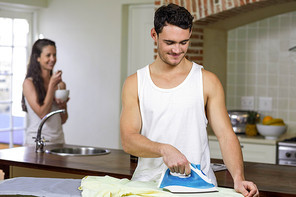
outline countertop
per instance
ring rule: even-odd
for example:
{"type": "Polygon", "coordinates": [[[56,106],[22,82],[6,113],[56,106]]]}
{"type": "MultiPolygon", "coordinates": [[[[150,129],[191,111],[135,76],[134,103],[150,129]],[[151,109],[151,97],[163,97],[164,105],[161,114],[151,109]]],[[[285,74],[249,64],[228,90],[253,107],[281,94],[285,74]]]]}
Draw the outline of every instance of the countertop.
{"type": "MultiPolygon", "coordinates": [[[[237,134],[237,137],[241,143],[261,144],[268,145],[275,145],[280,141],[294,137],[295,137],[295,134],[285,134],[276,139],[265,139],[265,137],[260,135],[252,136],[248,136],[244,134],[237,134]]],[[[217,137],[213,134],[215,133],[209,133],[208,136],[209,140],[217,140],[217,137]]]]}
{"type": "MultiPolygon", "coordinates": [[[[19,148],[4,149],[0,151],[0,169],[4,169],[6,178],[9,178],[9,173],[10,166],[15,166],[45,170],[59,172],[64,172],[82,175],[89,175],[98,176],[107,175],[119,178],[126,178],[130,179],[137,164],[130,161],[130,155],[126,154],[123,150],[108,149],[112,152],[106,155],[94,156],[61,156],[44,153],[35,153],[35,147],[17,147],[19,148]]],[[[245,176],[247,180],[250,180],[256,183],[261,193],[261,196],[269,196],[273,195],[280,196],[296,196],[296,167],[280,165],[245,162],[244,164],[245,170],[245,176]]],[[[215,172],[219,188],[220,187],[233,188],[233,181],[230,174],[227,170],[222,170],[224,171],[215,172]]],[[[62,145],[51,145],[45,148],[62,147],[62,145]]],[[[212,163],[222,163],[222,160],[213,159],[212,163]]],[[[65,147],[70,147],[73,145],[64,145],[65,147]]]]}

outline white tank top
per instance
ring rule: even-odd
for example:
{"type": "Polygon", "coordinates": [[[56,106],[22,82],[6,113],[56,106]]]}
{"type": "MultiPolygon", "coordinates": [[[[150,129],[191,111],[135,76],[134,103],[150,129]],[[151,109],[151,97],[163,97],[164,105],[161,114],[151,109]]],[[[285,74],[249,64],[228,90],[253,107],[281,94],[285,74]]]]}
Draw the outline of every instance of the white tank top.
{"type": "MultiPolygon", "coordinates": [[[[42,128],[41,137],[45,136],[44,137],[46,141],[47,140],[50,141],[45,143],[48,144],[65,143],[63,130],[62,127],[61,117],[60,114],[56,114],[47,119],[42,128]]],[[[27,126],[25,138],[25,145],[31,145],[35,144],[35,139],[32,139],[32,137],[36,137],[37,135],[37,130],[38,130],[41,119],[33,110],[25,98],[26,105],[27,109],[27,126]]],[[[58,106],[54,103],[53,104],[51,110],[52,111],[59,110],[58,106]]]]}
{"type": "MultiPolygon", "coordinates": [[[[206,128],[208,122],[205,114],[204,105],[202,73],[201,69],[204,68],[194,62],[190,72],[184,81],[176,87],[169,89],[158,88],[153,82],[150,75],[149,65],[137,71],[138,89],[138,94],[142,123],[141,134],[153,141],[163,143],[171,144],[185,155],[189,162],[201,165],[201,169],[213,182],[216,186],[216,178],[210,166],[210,155],[206,128]]],[[[146,181],[159,181],[162,173],[166,168],[162,158],[139,158],[137,167],[133,175],[133,180],[146,181]]]]}

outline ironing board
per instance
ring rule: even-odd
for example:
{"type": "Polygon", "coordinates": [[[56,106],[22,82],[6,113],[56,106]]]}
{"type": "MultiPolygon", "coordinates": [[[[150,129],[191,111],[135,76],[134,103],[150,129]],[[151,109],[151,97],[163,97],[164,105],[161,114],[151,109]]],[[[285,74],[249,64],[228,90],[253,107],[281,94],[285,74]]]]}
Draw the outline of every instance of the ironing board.
{"type": "MultiPolygon", "coordinates": [[[[44,178],[22,177],[13,178],[4,180],[5,181],[0,181],[0,195],[15,195],[19,194],[24,195],[38,196],[55,197],[81,197],[81,191],[78,189],[81,183],[81,179],[73,179],[51,178],[44,178]]],[[[242,195],[235,192],[233,189],[218,187],[218,192],[207,193],[187,194],[172,194],[172,197],[227,197],[242,197],[242,195]]],[[[155,184],[150,182],[146,184],[155,184]]]]}

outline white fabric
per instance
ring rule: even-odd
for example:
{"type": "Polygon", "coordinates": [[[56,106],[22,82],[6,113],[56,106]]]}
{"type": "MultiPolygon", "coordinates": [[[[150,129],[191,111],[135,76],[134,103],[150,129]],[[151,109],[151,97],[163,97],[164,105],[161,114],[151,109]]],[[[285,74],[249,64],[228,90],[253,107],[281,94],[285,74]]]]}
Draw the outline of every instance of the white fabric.
{"type": "MultiPolygon", "coordinates": [[[[206,127],[208,122],[205,113],[204,109],[203,86],[201,66],[193,62],[192,69],[184,81],[176,87],[169,89],[163,89],[156,86],[153,82],[150,75],[149,65],[137,71],[138,89],[138,93],[140,109],[142,120],[142,125],[141,134],[153,141],[170,144],[174,146],[184,154],[191,163],[197,164],[201,164],[201,169],[212,181],[216,185],[217,185],[215,176],[210,166],[210,155],[206,127]]],[[[162,173],[166,168],[162,158],[139,158],[137,167],[134,174],[132,180],[143,181],[154,181],[158,182],[162,173]]]]}
{"type": "MultiPolygon", "coordinates": [[[[65,143],[64,136],[60,114],[56,114],[52,116],[43,124],[41,136],[42,137],[44,136],[45,140],[46,140],[50,141],[45,144],[50,144],[65,143]]],[[[35,139],[31,139],[37,136],[37,132],[41,119],[33,110],[25,98],[25,100],[28,112],[27,115],[27,126],[25,138],[25,145],[30,145],[35,144],[35,139]]],[[[59,110],[58,106],[54,103],[53,104],[51,110],[52,111],[59,110]]]]}

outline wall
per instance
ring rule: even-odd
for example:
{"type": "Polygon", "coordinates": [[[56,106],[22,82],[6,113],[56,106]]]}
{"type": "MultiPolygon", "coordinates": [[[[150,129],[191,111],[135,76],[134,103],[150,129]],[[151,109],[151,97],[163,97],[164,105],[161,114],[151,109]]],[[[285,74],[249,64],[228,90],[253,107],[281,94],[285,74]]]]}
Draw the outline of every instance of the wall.
{"type": "Polygon", "coordinates": [[[49,0],[47,9],[41,9],[38,16],[39,20],[39,33],[41,33],[46,37],[56,41],[57,47],[57,60],[56,69],[63,69],[63,79],[67,83],[67,87],[70,91],[70,100],[68,104],[69,118],[64,127],[66,142],[70,144],[89,145],[101,147],[116,148],[120,148],[119,121],[120,114],[121,70],[121,40],[122,24],[122,8],[124,4],[145,3],[154,3],[150,0],[102,0],[98,1],[94,0],[49,0]]]}
{"type": "Polygon", "coordinates": [[[254,96],[255,100],[255,110],[258,110],[259,97],[272,97],[272,112],[261,111],[262,115],[270,115],[279,118],[283,118],[288,125],[288,133],[292,133],[296,134],[296,89],[295,85],[296,79],[296,62],[293,62],[289,55],[288,49],[296,45],[296,11],[279,15],[255,22],[233,29],[228,32],[227,82],[227,105],[229,109],[236,109],[240,108],[241,101],[240,100],[242,96],[254,96]]]}
{"type": "Polygon", "coordinates": [[[29,8],[47,7],[47,1],[49,0],[0,0],[0,4],[12,6],[17,7],[26,8],[30,7],[29,8]]]}

